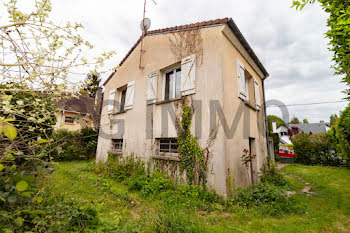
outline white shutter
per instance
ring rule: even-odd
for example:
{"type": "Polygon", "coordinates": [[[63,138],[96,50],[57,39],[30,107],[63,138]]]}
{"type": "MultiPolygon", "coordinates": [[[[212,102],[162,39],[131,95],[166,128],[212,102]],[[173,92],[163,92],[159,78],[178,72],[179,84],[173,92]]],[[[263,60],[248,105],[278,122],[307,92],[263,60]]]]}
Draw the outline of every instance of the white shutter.
{"type": "Polygon", "coordinates": [[[195,93],[195,83],[196,63],[196,55],[193,55],[183,59],[181,63],[181,92],[182,96],[190,95],[191,94],[195,93]]]}
{"type": "Polygon", "coordinates": [[[255,97],[255,101],[257,109],[260,110],[261,106],[260,94],[259,89],[259,85],[256,79],[254,77],[254,83],[255,97]]]}
{"type": "Polygon", "coordinates": [[[115,101],[116,89],[114,89],[110,91],[108,97],[108,104],[107,108],[108,114],[112,114],[114,111],[114,105],[115,101]]]}
{"type": "Polygon", "coordinates": [[[148,75],[147,93],[147,102],[150,103],[155,103],[157,99],[157,87],[159,72],[157,71],[155,72],[153,72],[148,75]]]}
{"type": "Polygon", "coordinates": [[[133,108],[134,96],[135,81],[131,81],[133,82],[129,82],[127,86],[126,96],[125,103],[125,110],[128,110],[133,108]]]}
{"type": "Polygon", "coordinates": [[[237,64],[237,74],[238,84],[239,92],[239,96],[245,98],[247,97],[246,89],[246,85],[245,72],[244,66],[238,59],[237,64]]]}

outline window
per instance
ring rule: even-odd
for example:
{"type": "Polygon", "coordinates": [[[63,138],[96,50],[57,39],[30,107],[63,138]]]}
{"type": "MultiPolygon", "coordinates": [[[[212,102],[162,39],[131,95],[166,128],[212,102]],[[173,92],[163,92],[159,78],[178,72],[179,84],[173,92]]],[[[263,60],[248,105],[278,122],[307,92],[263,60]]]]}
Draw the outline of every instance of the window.
{"type": "Polygon", "coordinates": [[[118,152],[121,153],[123,148],[123,139],[112,139],[112,149],[114,152],[118,152]]]}
{"type": "Polygon", "coordinates": [[[287,136],[287,132],[281,132],[280,135],[283,136],[287,136]]]}
{"type": "Polygon", "coordinates": [[[108,107],[108,114],[112,114],[115,113],[115,109],[116,109],[118,113],[124,112],[133,108],[135,81],[133,81],[117,89],[112,90],[109,92],[108,107]],[[118,104],[117,107],[115,105],[116,99],[118,104]]]}
{"type": "Polygon", "coordinates": [[[166,72],[164,77],[163,84],[163,100],[168,100],[178,98],[180,97],[181,87],[181,68],[177,68],[167,72],[166,72]]]}
{"type": "Polygon", "coordinates": [[[179,145],[176,138],[162,138],[164,139],[159,139],[159,152],[162,153],[178,153],[178,147],[179,145]]]}
{"type": "Polygon", "coordinates": [[[66,116],[65,119],[65,123],[72,124],[74,123],[74,117],[70,117],[66,116]]]}
{"type": "Polygon", "coordinates": [[[237,78],[238,76],[239,97],[245,101],[251,106],[257,110],[260,110],[261,106],[260,93],[259,89],[259,84],[258,79],[257,79],[250,74],[247,69],[245,69],[243,64],[238,60],[237,63],[237,78]]]}
{"type": "Polygon", "coordinates": [[[119,112],[124,112],[125,110],[125,105],[126,93],[126,89],[125,89],[121,91],[120,92],[120,107],[119,112]]]}

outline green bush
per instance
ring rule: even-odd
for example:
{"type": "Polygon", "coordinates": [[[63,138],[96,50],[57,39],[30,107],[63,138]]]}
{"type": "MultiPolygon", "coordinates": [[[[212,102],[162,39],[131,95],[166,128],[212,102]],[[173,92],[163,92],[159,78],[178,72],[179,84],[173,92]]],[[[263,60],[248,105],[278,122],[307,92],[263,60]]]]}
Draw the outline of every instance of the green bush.
{"type": "Polygon", "coordinates": [[[300,133],[293,136],[291,140],[293,143],[293,147],[295,154],[295,161],[302,164],[311,165],[320,164],[328,166],[340,166],[344,164],[344,159],[340,155],[337,148],[332,140],[334,140],[329,133],[317,134],[314,135],[310,134],[304,134],[300,133]]]}
{"type": "Polygon", "coordinates": [[[350,165],[350,104],[341,114],[337,122],[336,126],[337,136],[342,155],[346,160],[347,158],[347,164],[350,165]]]}
{"type": "Polygon", "coordinates": [[[264,165],[261,170],[261,174],[260,178],[261,182],[266,183],[270,183],[280,187],[287,186],[288,184],[287,180],[284,177],[280,172],[278,169],[276,164],[274,163],[268,163],[264,165]]]}
{"type": "Polygon", "coordinates": [[[95,157],[95,154],[97,147],[98,132],[92,128],[86,128],[79,131],[71,131],[64,129],[58,130],[53,133],[51,137],[53,141],[52,144],[53,149],[50,155],[55,161],[62,161],[85,160],[89,160],[95,157]]]}
{"type": "Polygon", "coordinates": [[[170,206],[183,205],[191,207],[197,207],[201,209],[210,210],[215,208],[210,204],[219,203],[223,204],[223,199],[214,193],[216,191],[209,192],[201,186],[185,185],[176,184],[168,175],[156,168],[152,171],[146,172],[145,165],[141,160],[136,158],[133,156],[129,156],[122,158],[109,158],[106,164],[98,164],[96,171],[100,174],[109,178],[112,178],[127,185],[129,189],[139,191],[144,197],[153,198],[164,200],[166,204],[170,206]]]}
{"type": "Polygon", "coordinates": [[[241,206],[250,208],[255,207],[259,208],[259,210],[266,214],[275,215],[281,214],[298,213],[298,214],[305,213],[305,206],[297,201],[294,197],[288,197],[286,193],[286,189],[268,182],[262,182],[253,185],[247,188],[239,190],[231,201],[231,203],[241,206]]]}
{"type": "Polygon", "coordinates": [[[37,196],[38,197],[33,198],[30,205],[15,208],[11,212],[1,211],[0,216],[0,228],[4,230],[7,229],[11,232],[82,232],[86,229],[93,229],[97,227],[100,222],[98,218],[96,210],[86,206],[80,206],[74,201],[65,201],[63,197],[57,197],[53,198],[37,196]]]}

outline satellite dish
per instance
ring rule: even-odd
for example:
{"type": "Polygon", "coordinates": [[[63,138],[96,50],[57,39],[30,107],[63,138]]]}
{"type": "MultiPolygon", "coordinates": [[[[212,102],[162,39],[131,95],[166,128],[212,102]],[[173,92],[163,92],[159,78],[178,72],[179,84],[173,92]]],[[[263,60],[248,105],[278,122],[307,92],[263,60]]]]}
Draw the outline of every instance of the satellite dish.
{"type": "Polygon", "coordinates": [[[141,23],[140,26],[140,27],[143,32],[146,32],[149,28],[150,30],[151,24],[151,20],[148,18],[144,18],[141,23]]]}

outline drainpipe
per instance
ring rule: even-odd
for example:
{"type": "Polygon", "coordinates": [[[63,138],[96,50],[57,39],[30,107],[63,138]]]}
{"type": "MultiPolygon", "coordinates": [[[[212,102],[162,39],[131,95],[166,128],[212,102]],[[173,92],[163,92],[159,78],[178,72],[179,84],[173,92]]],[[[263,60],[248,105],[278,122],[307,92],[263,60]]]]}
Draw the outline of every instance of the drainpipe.
{"type": "Polygon", "coordinates": [[[268,120],[267,116],[266,107],[265,90],[264,85],[264,80],[262,80],[263,95],[264,103],[265,120],[266,128],[266,135],[267,145],[268,159],[270,162],[271,158],[270,149],[269,132],[268,120]]]}

